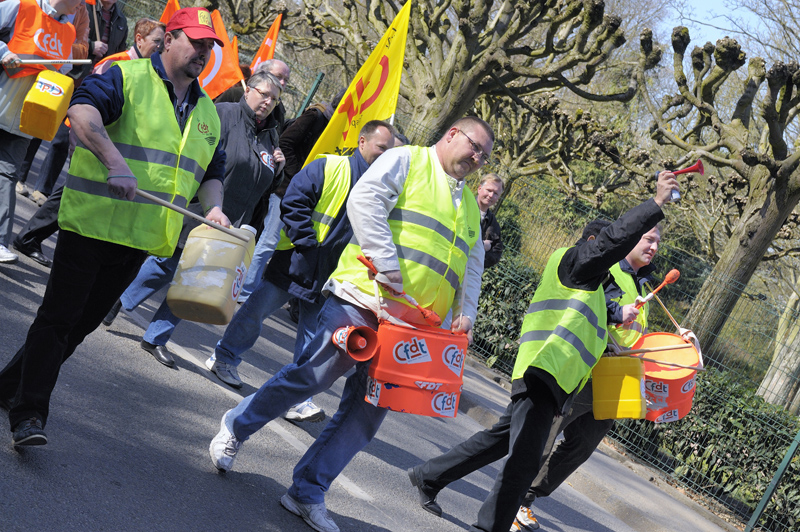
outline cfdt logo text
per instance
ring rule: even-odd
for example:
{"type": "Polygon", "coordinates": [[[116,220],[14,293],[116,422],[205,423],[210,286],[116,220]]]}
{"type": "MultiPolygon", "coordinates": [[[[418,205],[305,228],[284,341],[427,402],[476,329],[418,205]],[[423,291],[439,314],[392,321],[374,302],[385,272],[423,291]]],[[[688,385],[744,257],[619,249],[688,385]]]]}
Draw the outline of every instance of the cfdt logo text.
{"type": "Polygon", "coordinates": [[[428,347],[424,339],[413,337],[409,342],[403,341],[396,343],[393,349],[393,356],[396,361],[401,364],[412,364],[423,363],[432,361],[428,347]]]}

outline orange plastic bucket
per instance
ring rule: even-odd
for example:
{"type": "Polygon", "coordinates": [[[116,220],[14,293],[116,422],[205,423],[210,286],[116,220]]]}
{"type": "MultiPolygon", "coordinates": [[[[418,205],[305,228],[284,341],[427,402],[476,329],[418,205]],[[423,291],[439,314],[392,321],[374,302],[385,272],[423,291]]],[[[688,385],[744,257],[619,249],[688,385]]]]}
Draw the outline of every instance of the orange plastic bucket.
{"type": "Polygon", "coordinates": [[[377,332],[379,348],[378,354],[372,359],[365,400],[376,406],[396,411],[432,417],[456,417],[462,386],[463,367],[469,341],[465,334],[454,334],[444,329],[421,326],[415,328],[405,327],[381,321],[377,332]]]}
{"type": "MultiPolygon", "coordinates": [[[[644,360],[645,384],[645,391],[647,403],[647,412],[645,419],[658,423],[675,421],[684,417],[691,409],[695,392],[696,376],[697,371],[644,360]]],[[[665,351],[654,351],[641,356],[646,358],[688,366],[702,367],[700,355],[694,345],[676,334],[660,332],[643,335],[631,349],[652,348],[680,345],[685,345],[685,348],[665,351]]]]}

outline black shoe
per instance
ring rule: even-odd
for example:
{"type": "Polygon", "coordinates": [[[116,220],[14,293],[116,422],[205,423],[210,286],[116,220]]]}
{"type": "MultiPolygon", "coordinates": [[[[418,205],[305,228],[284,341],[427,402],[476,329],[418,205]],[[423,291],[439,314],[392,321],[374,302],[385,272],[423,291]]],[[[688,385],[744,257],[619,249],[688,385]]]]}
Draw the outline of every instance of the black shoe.
{"type": "Polygon", "coordinates": [[[46,267],[52,267],[52,261],[44,255],[39,244],[35,242],[26,245],[21,241],[19,239],[15,238],[12,243],[14,249],[27,256],[36,262],[46,267]]]}
{"type": "Polygon", "coordinates": [[[411,468],[407,470],[412,485],[416,487],[418,491],[420,499],[420,503],[423,509],[441,518],[443,512],[441,506],[437,503],[435,499],[438,492],[424,487],[424,482],[419,477],[416,468],[411,468]]]}
{"type": "Polygon", "coordinates": [[[299,302],[297,298],[293,297],[289,301],[289,312],[290,318],[295,324],[299,324],[299,302]]]}
{"type": "Polygon", "coordinates": [[[106,326],[110,326],[118,314],[121,308],[121,301],[118,299],[114,304],[105,317],[102,321],[102,324],[106,326]]]}
{"type": "Polygon", "coordinates": [[[155,359],[162,364],[171,368],[175,366],[175,362],[172,356],[165,346],[157,345],[152,344],[142,339],[140,346],[145,350],[152,354],[155,359]]]}
{"type": "Polygon", "coordinates": [[[13,432],[12,441],[12,446],[30,446],[45,445],[47,442],[47,438],[42,426],[41,420],[33,417],[18,424],[13,432]]]}

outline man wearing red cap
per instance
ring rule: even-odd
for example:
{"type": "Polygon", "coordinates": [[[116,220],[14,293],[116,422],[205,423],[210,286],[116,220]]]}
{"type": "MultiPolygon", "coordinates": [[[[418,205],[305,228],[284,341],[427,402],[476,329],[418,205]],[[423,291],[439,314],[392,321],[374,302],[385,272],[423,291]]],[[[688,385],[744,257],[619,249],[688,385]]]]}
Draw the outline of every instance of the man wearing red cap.
{"type": "Polygon", "coordinates": [[[227,226],[231,224],[221,210],[225,155],[219,147],[220,123],[214,105],[196,81],[209,59],[214,43],[222,44],[214,33],[209,12],[201,8],[179,9],[167,26],[163,52],[142,60],[117,63],[101,76],[90,75],[75,92],[68,115],[79,143],[72,157],[59,215],[60,233],[44,298],[24,344],[0,372],[0,407],[8,408],[13,446],[47,444],[43,428],[47,419],[51,392],[55,386],[61,365],[97,326],[134,277],[147,255],[172,256],[182,223],[182,215],[135,196],[137,188],[184,207],[196,194],[207,219],[227,226]]]}

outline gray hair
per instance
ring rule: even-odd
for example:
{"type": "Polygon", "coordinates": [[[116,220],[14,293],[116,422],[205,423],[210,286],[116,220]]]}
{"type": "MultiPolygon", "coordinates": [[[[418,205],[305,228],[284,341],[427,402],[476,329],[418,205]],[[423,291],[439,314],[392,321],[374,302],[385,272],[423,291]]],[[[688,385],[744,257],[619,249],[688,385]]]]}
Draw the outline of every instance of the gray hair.
{"type": "Polygon", "coordinates": [[[247,86],[253,88],[265,82],[268,85],[274,88],[277,88],[279,96],[281,94],[283,89],[279,79],[275,76],[267,71],[262,70],[260,66],[254,74],[248,79],[247,86]]]}

